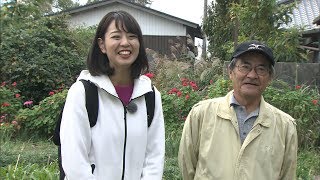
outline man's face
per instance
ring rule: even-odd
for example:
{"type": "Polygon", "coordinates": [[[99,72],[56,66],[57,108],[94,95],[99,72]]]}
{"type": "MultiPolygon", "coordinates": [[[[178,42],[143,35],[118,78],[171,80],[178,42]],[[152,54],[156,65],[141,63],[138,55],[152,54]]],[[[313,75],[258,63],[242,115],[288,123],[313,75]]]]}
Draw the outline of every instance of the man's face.
{"type": "Polygon", "coordinates": [[[249,52],[244,54],[237,58],[236,67],[229,72],[229,76],[232,81],[234,92],[235,97],[249,99],[255,98],[259,99],[266,88],[271,81],[271,76],[269,66],[270,63],[267,58],[263,55],[257,52],[249,52]]]}

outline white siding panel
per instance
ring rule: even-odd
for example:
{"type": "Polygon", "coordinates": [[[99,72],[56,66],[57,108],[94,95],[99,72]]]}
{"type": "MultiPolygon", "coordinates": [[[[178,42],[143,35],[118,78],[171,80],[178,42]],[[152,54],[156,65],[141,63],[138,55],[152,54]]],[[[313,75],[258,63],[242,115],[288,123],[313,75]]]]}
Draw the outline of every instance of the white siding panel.
{"type": "Polygon", "coordinates": [[[69,22],[71,27],[82,26],[86,26],[84,27],[95,25],[99,23],[103,16],[109,12],[116,10],[122,10],[126,11],[136,18],[141,28],[143,35],[169,36],[186,36],[186,27],[183,25],[169,20],[152,14],[129,7],[118,4],[119,5],[113,5],[106,7],[101,7],[93,9],[83,12],[71,15],[69,22]]]}

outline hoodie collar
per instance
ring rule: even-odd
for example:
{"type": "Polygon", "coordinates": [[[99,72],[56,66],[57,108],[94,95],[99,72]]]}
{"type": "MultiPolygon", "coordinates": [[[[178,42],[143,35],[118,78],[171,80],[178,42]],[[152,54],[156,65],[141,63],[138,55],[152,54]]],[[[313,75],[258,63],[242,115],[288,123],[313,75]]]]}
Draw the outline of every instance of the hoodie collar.
{"type": "MultiPolygon", "coordinates": [[[[83,70],[80,74],[77,80],[77,81],[81,79],[88,80],[95,84],[98,87],[117,97],[119,97],[118,96],[114,87],[110,79],[107,75],[93,76],[90,74],[88,70],[83,70]]],[[[139,78],[135,79],[134,80],[134,87],[131,99],[141,96],[152,90],[151,84],[151,80],[146,76],[142,75],[139,78]]]]}

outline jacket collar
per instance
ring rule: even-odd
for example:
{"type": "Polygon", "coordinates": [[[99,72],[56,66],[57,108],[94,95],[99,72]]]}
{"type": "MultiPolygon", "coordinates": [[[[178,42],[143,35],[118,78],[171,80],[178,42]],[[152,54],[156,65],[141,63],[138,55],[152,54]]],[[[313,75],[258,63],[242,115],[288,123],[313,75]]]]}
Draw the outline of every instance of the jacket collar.
{"type": "MultiPolygon", "coordinates": [[[[110,79],[107,75],[93,76],[90,74],[88,70],[83,70],[80,74],[77,80],[83,79],[88,80],[92,82],[98,87],[105,90],[106,91],[112,95],[118,97],[118,96],[114,87],[110,79]]],[[[141,75],[140,77],[134,80],[134,87],[131,99],[133,99],[143,95],[147,93],[148,92],[152,91],[151,82],[151,81],[147,76],[141,75]]]]}
{"type": "MultiPolygon", "coordinates": [[[[223,99],[223,100],[218,103],[218,111],[217,115],[222,118],[227,120],[231,120],[233,118],[231,117],[236,117],[234,109],[231,105],[230,107],[231,98],[233,95],[233,91],[230,91],[223,99]]],[[[271,126],[271,117],[273,113],[272,112],[270,108],[270,105],[266,102],[265,102],[263,97],[261,97],[260,107],[259,116],[258,116],[256,121],[255,124],[261,124],[262,126],[269,127],[271,126]]]]}

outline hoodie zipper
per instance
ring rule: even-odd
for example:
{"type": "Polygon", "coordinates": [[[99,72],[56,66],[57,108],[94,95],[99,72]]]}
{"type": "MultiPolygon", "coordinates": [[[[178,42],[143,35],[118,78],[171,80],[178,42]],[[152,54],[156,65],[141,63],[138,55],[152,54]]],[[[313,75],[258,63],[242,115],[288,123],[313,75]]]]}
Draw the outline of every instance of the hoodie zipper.
{"type": "Polygon", "coordinates": [[[127,110],[125,106],[123,106],[124,108],[124,118],[125,134],[124,141],[123,156],[123,165],[122,174],[122,178],[120,179],[124,180],[125,168],[125,163],[126,155],[125,157],[126,151],[127,135],[127,110]]]}
{"type": "MultiPolygon", "coordinates": [[[[124,125],[125,129],[124,127],[125,133],[124,141],[123,152],[123,157],[122,161],[123,159],[122,171],[122,175],[121,180],[124,180],[125,174],[125,163],[126,155],[125,157],[126,152],[127,136],[127,106],[124,105],[119,97],[115,96],[107,91],[105,89],[104,91],[118,99],[119,99],[123,106],[124,110],[124,125]]],[[[130,100],[128,104],[133,100],[138,98],[144,96],[144,93],[143,95],[133,98],[135,99],[130,99],[130,100]]]]}

